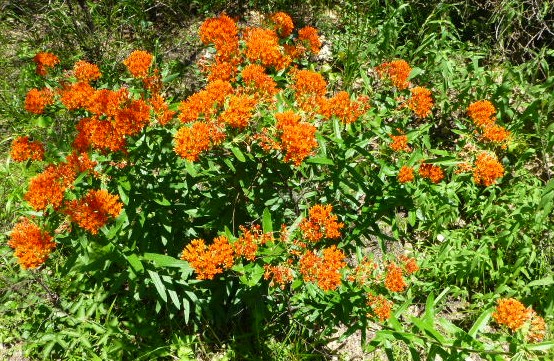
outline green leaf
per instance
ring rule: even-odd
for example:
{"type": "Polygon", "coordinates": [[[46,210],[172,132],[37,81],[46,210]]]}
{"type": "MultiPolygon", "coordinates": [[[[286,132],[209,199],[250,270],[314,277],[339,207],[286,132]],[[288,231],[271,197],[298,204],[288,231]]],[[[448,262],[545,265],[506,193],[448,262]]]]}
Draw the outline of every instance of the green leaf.
{"type": "Polygon", "coordinates": [[[167,289],[168,295],[169,293],[170,298],[175,306],[178,310],[181,308],[180,300],[176,291],[172,289],[167,289]]]}
{"type": "Polygon", "coordinates": [[[158,274],[159,273],[153,272],[155,271],[148,270],[148,272],[154,284],[157,291],[164,302],[167,302],[167,298],[166,289],[163,283],[158,274]]]}
{"type": "Polygon", "coordinates": [[[188,262],[166,255],[159,254],[155,253],[145,253],[142,257],[143,260],[152,261],[156,267],[176,267],[192,271],[192,269],[188,263],[188,262]]]}
{"type": "Polygon", "coordinates": [[[264,208],[263,214],[262,225],[264,233],[269,233],[273,232],[272,223],[272,219],[271,214],[268,208],[266,208],[268,207],[264,208]]]}
{"type": "Polygon", "coordinates": [[[315,164],[334,165],[334,163],[331,159],[323,157],[311,157],[307,159],[306,158],[306,163],[315,164]]]}
{"type": "Polygon", "coordinates": [[[240,162],[245,162],[246,160],[245,156],[244,155],[240,149],[236,147],[232,147],[230,148],[232,152],[235,156],[240,162]]]}
{"type": "Polygon", "coordinates": [[[127,261],[129,262],[132,268],[135,273],[140,273],[144,271],[144,268],[139,258],[136,254],[131,254],[127,256],[126,257],[127,261]]]}
{"type": "Polygon", "coordinates": [[[541,286],[545,286],[549,285],[554,284],[554,277],[551,275],[548,276],[541,279],[530,282],[527,286],[530,287],[541,286]]]}
{"type": "Polygon", "coordinates": [[[486,326],[492,314],[493,309],[489,308],[482,312],[471,328],[468,332],[468,336],[469,335],[474,338],[476,337],[478,333],[482,328],[486,326]]]}
{"type": "Polygon", "coordinates": [[[545,342],[534,344],[528,345],[526,348],[531,351],[546,351],[550,349],[554,348],[554,341],[545,341],[545,342]]]}

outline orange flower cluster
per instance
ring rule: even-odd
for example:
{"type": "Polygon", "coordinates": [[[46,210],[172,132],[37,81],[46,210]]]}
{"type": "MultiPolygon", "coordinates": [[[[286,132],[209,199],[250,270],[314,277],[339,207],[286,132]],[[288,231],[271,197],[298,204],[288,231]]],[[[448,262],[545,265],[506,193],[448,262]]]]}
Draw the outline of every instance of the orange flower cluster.
{"type": "Polygon", "coordinates": [[[60,62],[58,57],[52,53],[46,52],[39,52],[34,56],[33,60],[36,64],[36,74],[43,76],[47,75],[49,68],[52,68],[60,62]]]}
{"type": "Polygon", "coordinates": [[[402,255],[400,258],[401,262],[402,262],[404,267],[404,271],[409,275],[413,274],[419,270],[419,267],[415,258],[409,257],[402,255]]]}
{"type": "Polygon", "coordinates": [[[250,28],[245,32],[246,47],[245,56],[253,63],[259,62],[266,67],[273,67],[276,69],[284,69],[289,65],[292,59],[284,54],[282,48],[279,44],[279,39],[276,33],[270,29],[256,28],[250,28]]]}
{"type": "Polygon", "coordinates": [[[252,113],[255,108],[256,104],[256,100],[248,95],[230,95],[227,109],[221,113],[220,120],[234,128],[245,128],[249,123],[252,113]]]}
{"type": "Polygon", "coordinates": [[[412,69],[406,61],[402,60],[395,60],[390,62],[386,62],[377,67],[377,71],[381,77],[386,75],[392,82],[394,86],[401,90],[406,89],[409,87],[408,79],[412,69]]]}
{"type": "Polygon", "coordinates": [[[200,153],[209,149],[211,145],[211,139],[210,134],[212,131],[211,126],[202,122],[195,122],[190,126],[185,126],[179,129],[174,138],[175,141],[174,150],[179,156],[192,162],[197,161],[200,153]]]}
{"type": "Polygon", "coordinates": [[[280,148],[286,152],[285,157],[285,162],[292,162],[295,166],[299,166],[305,158],[312,154],[313,150],[318,146],[315,137],[316,128],[311,124],[300,121],[300,116],[291,111],[287,111],[283,113],[276,113],[275,116],[277,120],[276,128],[281,132],[280,137],[280,148]]]}
{"type": "Polygon", "coordinates": [[[408,102],[408,106],[418,117],[425,118],[431,114],[431,110],[434,104],[431,94],[431,91],[423,87],[419,87],[410,88],[411,96],[408,102]]]}
{"type": "Polygon", "coordinates": [[[312,242],[317,242],[324,237],[331,239],[335,239],[341,237],[340,229],[344,227],[344,223],[336,221],[338,220],[338,216],[332,213],[332,205],[315,205],[309,209],[309,217],[300,223],[300,227],[304,238],[312,242]]]}
{"type": "Polygon", "coordinates": [[[136,78],[143,78],[147,76],[148,72],[153,60],[153,55],[146,51],[140,50],[135,50],[122,62],[127,68],[132,75],[136,78]]]}
{"type": "Polygon", "coordinates": [[[483,131],[482,138],[487,141],[498,143],[502,143],[507,141],[510,137],[510,131],[506,130],[506,128],[502,126],[495,124],[488,124],[482,128],[483,131]]]}
{"type": "Polygon", "coordinates": [[[371,307],[374,314],[382,323],[389,318],[391,314],[393,303],[385,298],[383,295],[376,296],[369,294],[368,297],[368,305],[371,307]]]}
{"type": "Polygon", "coordinates": [[[167,124],[173,119],[177,112],[169,109],[169,105],[165,101],[165,100],[161,95],[156,93],[151,96],[150,100],[150,104],[155,114],[155,117],[162,126],[167,124]]]}
{"type": "Polygon", "coordinates": [[[495,184],[498,178],[503,177],[504,173],[504,168],[500,162],[493,156],[485,152],[481,152],[477,157],[473,171],[473,179],[476,184],[481,184],[485,186],[489,186],[495,184]]]}
{"type": "Polygon", "coordinates": [[[223,14],[216,18],[211,18],[204,21],[200,28],[199,32],[201,41],[206,45],[211,44],[215,45],[217,53],[217,60],[224,61],[228,61],[234,56],[238,54],[238,29],[235,21],[226,15],[223,14]]]}
{"type": "Polygon", "coordinates": [[[387,270],[384,283],[387,289],[392,292],[402,292],[408,287],[403,277],[403,269],[395,263],[392,262],[387,265],[387,270]]]}
{"type": "Polygon", "coordinates": [[[291,283],[294,279],[294,274],[293,270],[289,266],[283,265],[279,265],[275,266],[271,265],[265,265],[264,268],[265,272],[264,273],[264,280],[270,280],[269,286],[272,287],[277,283],[281,289],[284,289],[287,284],[291,283]]]}
{"type": "Polygon", "coordinates": [[[42,230],[27,218],[25,218],[15,225],[11,232],[10,239],[7,244],[14,249],[14,255],[17,257],[21,267],[25,269],[38,267],[44,263],[48,258],[53,249],[56,247],[56,243],[52,241],[52,236],[46,231],[42,230]]]}
{"type": "Polygon", "coordinates": [[[76,62],[73,69],[75,76],[79,82],[88,82],[99,79],[102,75],[100,71],[98,66],[82,60],[76,62]]]}
{"type": "Polygon", "coordinates": [[[357,101],[350,100],[350,96],[346,91],[341,91],[331,98],[327,100],[322,98],[320,102],[320,110],[321,114],[328,118],[335,116],[343,122],[347,124],[352,123],[357,120],[360,116],[368,111],[369,107],[369,98],[365,96],[360,96],[357,101]]]}
{"type": "Polygon", "coordinates": [[[294,81],[295,81],[293,87],[297,97],[305,95],[324,96],[327,90],[327,83],[322,75],[319,73],[308,70],[300,70],[293,73],[294,81]]]}
{"type": "Polygon", "coordinates": [[[59,90],[59,93],[61,98],[60,100],[65,107],[69,110],[74,110],[85,107],[90,103],[91,99],[95,92],[95,89],[87,82],[79,82],[71,84],[64,84],[63,88],[59,90]]]}
{"type": "Polygon", "coordinates": [[[507,299],[500,299],[497,301],[497,305],[492,315],[496,322],[500,324],[505,325],[513,331],[515,331],[522,327],[529,318],[530,314],[530,310],[526,308],[522,303],[513,298],[509,298],[507,299]]]}
{"type": "Polygon", "coordinates": [[[389,135],[392,140],[392,143],[390,144],[390,148],[395,151],[397,152],[402,151],[410,152],[412,150],[411,149],[408,145],[408,140],[407,136],[403,134],[399,135],[391,135],[393,134],[389,135]]]}
{"type": "Polygon", "coordinates": [[[202,239],[196,239],[186,246],[183,251],[180,258],[188,262],[194,269],[197,275],[197,279],[202,280],[207,279],[212,280],[214,276],[223,272],[224,270],[232,267],[234,262],[234,253],[232,247],[229,243],[228,239],[224,236],[221,236],[214,239],[212,245],[211,243],[208,247],[202,239]]]}
{"type": "Polygon", "coordinates": [[[254,225],[249,229],[243,226],[238,227],[242,231],[242,236],[237,239],[233,244],[234,251],[237,256],[246,258],[248,260],[252,261],[255,259],[257,250],[259,245],[262,245],[273,239],[272,234],[270,233],[263,233],[259,225],[254,225]]]}
{"type": "Polygon", "coordinates": [[[526,335],[526,339],[528,342],[532,342],[536,343],[541,342],[545,338],[546,332],[546,325],[545,321],[542,317],[537,315],[535,311],[531,309],[529,321],[529,329],[526,335]]]}
{"type": "Polygon", "coordinates": [[[279,36],[283,38],[287,37],[293,32],[294,26],[292,19],[289,15],[283,12],[278,12],[269,17],[274,26],[274,29],[279,36]]]}
{"type": "Polygon", "coordinates": [[[25,109],[31,113],[40,114],[44,112],[45,107],[54,103],[53,93],[50,89],[46,88],[41,90],[34,88],[29,91],[26,96],[25,103],[25,109]]]}
{"type": "Polygon", "coordinates": [[[414,179],[414,169],[410,167],[406,166],[402,166],[399,172],[398,177],[398,181],[401,183],[408,183],[413,181],[414,179]]]}
{"type": "Polygon", "coordinates": [[[270,76],[265,73],[265,68],[257,64],[250,64],[245,67],[242,71],[242,79],[250,94],[257,96],[261,98],[270,98],[278,93],[277,84],[270,76]]]}
{"type": "Polygon", "coordinates": [[[364,257],[364,258],[356,267],[353,271],[348,277],[348,281],[356,283],[362,286],[364,286],[368,284],[372,281],[376,279],[376,275],[375,274],[378,269],[378,265],[374,262],[364,257]]]}
{"type": "Polygon", "coordinates": [[[205,119],[209,119],[216,112],[218,108],[222,107],[227,96],[233,93],[233,88],[230,83],[220,80],[216,80],[208,84],[205,89],[198,92],[188,97],[186,101],[182,101],[179,106],[180,113],[179,118],[183,123],[191,122],[196,120],[203,115],[205,119]]]}
{"type": "Polygon", "coordinates": [[[310,49],[313,54],[318,54],[321,48],[321,42],[318,35],[317,29],[312,27],[308,26],[303,28],[299,29],[298,34],[298,40],[302,43],[306,44],[306,48],[310,49]]]}
{"type": "Polygon", "coordinates": [[[115,218],[121,213],[123,205],[119,200],[119,196],[110,194],[107,190],[91,190],[86,194],[84,198],[77,200],[73,200],[66,203],[64,212],[69,215],[72,221],[76,223],[82,228],[94,235],[97,234],[99,229],[105,225],[110,217],[115,218]]]}
{"type": "Polygon", "coordinates": [[[299,259],[300,272],[306,282],[316,282],[318,286],[324,291],[333,290],[341,285],[341,270],[346,266],[344,253],[334,245],[333,246],[323,249],[323,256],[321,257],[309,250],[299,259]]]}
{"type": "Polygon", "coordinates": [[[468,108],[468,113],[469,117],[473,120],[475,124],[479,126],[483,126],[494,123],[496,120],[495,113],[496,115],[496,109],[490,101],[486,100],[482,100],[471,103],[468,108]]]}
{"type": "Polygon", "coordinates": [[[444,177],[444,171],[440,167],[433,164],[423,163],[422,163],[419,168],[419,175],[424,178],[428,178],[435,184],[440,182],[444,177]]]}
{"type": "Polygon", "coordinates": [[[21,162],[29,160],[43,160],[45,151],[44,147],[42,143],[38,141],[30,141],[28,136],[23,136],[15,139],[12,143],[11,148],[10,155],[13,160],[17,162],[21,162]]]}

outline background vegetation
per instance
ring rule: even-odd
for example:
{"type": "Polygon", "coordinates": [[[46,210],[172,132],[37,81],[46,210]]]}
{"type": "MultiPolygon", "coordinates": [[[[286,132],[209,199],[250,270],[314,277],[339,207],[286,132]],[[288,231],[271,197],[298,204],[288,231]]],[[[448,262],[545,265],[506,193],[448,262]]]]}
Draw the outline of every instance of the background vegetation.
{"type": "MultiPolygon", "coordinates": [[[[369,359],[434,359],[435,355],[454,360],[477,354],[488,360],[487,344],[498,340],[477,339],[477,333],[497,331],[483,328],[496,297],[516,297],[545,317],[550,329],[554,323],[553,241],[554,161],[554,7],[553,1],[374,1],[122,1],[94,1],[2,1],[0,9],[0,103],[1,151],[0,180],[0,227],[3,234],[0,249],[0,358],[57,359],[298,359],[328,359],[341,353],[329,346],[333,338],[325,328],[344,326],[345,333],[368,332],[365,350],[369,359]],[[422,270],[406,294],[397,300],[401,306],[393,322],[349,327],[349,318],[343,315],[335,325],[336,303],[323,297],[330,312],[321,316],[322,326],[286,319],[284,307],[257,312],[258,289],[252,288],[238,301],[209,316],[195,309],[202,305],[193,292],[187,294],[190,309],[175,310],[169,297],[162,298],[153,271],[165,276],[191,272],[184,266],[162,257],[143,258],[149,282],[127,282],[125,272],[114,286],[109,264],[99,273],[82,267],[80,277],[70,270],[77,261],[67,252],[55,252],[45,270],[22,271],[7,244],[9,232],[21,214],[29,177],[37,173],[38,165],[13,163],[9,158],[10,143],[19,136],[30,134],[62,152],[70,148],[72,117],[62,112],[54,119],[37,118],[23,111],[28,89],[38,86],[32,59],[39,50],[57,53],[65,69],[81,58],[100,65],[105,78],[117,79],[124,69],[122,62],[135,48],[153,52],[167,82],[166,98],[177,102],[203,88],[205,82],[197,63],[204,55],[197,29],[206,18],[224,13],[245,21],[275,11],[289,12],[297,28],[307,25],[316,26],[324,38],[322,54],[309,63],[329,80],[329,90],[370,95],[374,115],[386,117],[396,94],[377,90],[375,68],[384,62],[402,58],[414,67],[413,80],[432,89],[436,105],[432,121],[408,134],[411,142],[431,151],[439,165],[454,167],[449,155],[459,149],[460,133],[472,132],[464,120],[469,102],[489,98],[497,108],[500,121],[513,133],[513,140],[500,157],[507,170],[500,186],[489,188],[463,185],[472,181],[454,176],[450,182],[437,186],[421,185],[401,191],[393,182],[381,182],[397,172],[384,145],[363,145],[372,155],[357,150],[366,130],[386,144],[397,120],[381,119],[389,127],[380,132],[373,127],[355,128],[340,142],[326,135],[319,139],[335,157],[332,165],[312,163],[305,188],[315,192],[291,196],[288,201],[297,201],[298,214],[308,209],[298,198],[312,204],[324,200],[337,200],[335,209],[344,222],[366,226],[367,232],[348,235],[345,244],[358,240],[373,252],[414,250],[422,270]],[[349,195],[368,194],[354,216],[349,195]],[[319,169],[336,178],[315,177],[319,169]],[[361,163],[370,157],[377,166],[361,163]],[[407,310],[416,317],[401,316],[407,310]]],[[[242,214],[203,214],[207,220],[188,233],[208,237],[235,225],[235,217],[250,222],[254,213],[267,220],[264,210],[273,196],[263,193],[252,196],[260,202],[241,208],[242,214]]],[[[532,357],[552,359],[551,350],[510,349],[508,340],[502,357],[524,360],[532,357]]],[[[269,205],[273,224],[285,223],[292,217],[275,211],[289,207],[278,203],[269,205]]],[[[233,166],[244,167],[244,176],[254,183],[255,175],[247,173],[258,161],[250,158],[245,163],[234,160],[233,166]]],[[[229,294],[210,293],[227,284],[218,283],[204,293],[234,301],[229,294]]],[[[215,181],[214,200],[232,176],[215,181]]],[[[308,297],[302,303],[308,316],[318,309],[308,297]]],[[[216,202],[196,205],[204,211],[221,209],[216,202]]],[[[207,165],[198,177],[207,181],[212,175],[207,165]]],[[[165,277],[162,283],[170,290],[188,291],[180,285],[169,286],[165,277]]],[[[161,232],[154,219],[145,232],[161,232]]],[[[108,244],[94,251],[113,255],[108,244]]],[[[131,184],[141,181],[129,174],[131,184]]],[[[91,255],[90,267],[98,267],[91,255]]],[[[123,263],[130,252],[122,251],[123,263]]],[[[235,184],[238,193],[244,185],[235,184]]]]}

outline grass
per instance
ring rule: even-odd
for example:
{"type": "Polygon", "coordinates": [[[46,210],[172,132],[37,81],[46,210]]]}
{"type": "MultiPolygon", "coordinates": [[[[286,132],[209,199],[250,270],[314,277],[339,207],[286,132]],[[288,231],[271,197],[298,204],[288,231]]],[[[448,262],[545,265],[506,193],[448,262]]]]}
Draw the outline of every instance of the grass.
{"type": "MultiPolygon", "coordinates": [[[[8,157],[12,138],[29,132],[60,146],[67,142],[70,117],[62,115],[53,120],[58,127],[39,128],[22,109],[33,70],[31,59],[37,51],[50,50],[69,63],[82,58],[101,64],[117,64],[101,71],[114,74],[127,54],[138,48],[153,52],[165,65],[165,73],[181,75],[171,82],[168,97],[179,101],[203,86],[196,63],[203,55],[196,29],[205,18],[223,11],[242,18],[251,11],[267,12],[288,11],[299,25],[317,25],[332,51],[332,61],[316,62],[316,68],[330,77],[332,88],[373,95],[378,106],[391,100],[373,93],[368,81],[375,66],[390,59],[405,58],[418,69],[414,77],[432,83],[438,110],[427,142],[454,150],[459,139],[448,130],[454,127],[469,99],[492,97],[517,140],[506,152],[504,161],[518,170],[506,175],[506,187],[497,192],[475,194],[451,189],[452,198],[445,202],[439,194],[424,194],[413,199],[419,213],[412,214],[397,206],[388,237],[414,238],[414,247],[424,256],[422,268],[428,271],[413,288],[423,294],[450,289],[454,297],[469,305],[462,320],[453,320],[453,326],[470,328],[490,298],[503,292],[518,295],[542,311],[551,330],[554,325],[554,284],[548,278],[554,270],[552,214],[554,155],[554,77],[549,70],[554,62],[553,42],[545,35],[553,29],[551,4],[537,9],[535,2],[419,1],[311,1],[300,4],[288,0],[260,1],[104,1],[92,2],[9,2],[1,5],[0,26],[0,89],[0,127],[4,135],[0,144],[0,228],[5,236],[0,243],[0,358],[15,357],[21,347],[31,359],[118,359],[138,345],[138,359],[212,359],[323,360],[332,356],[326,346],[328,340],[306,325],[283,325],[275,318],[254,336],[243,324],[230,324],[222,334],[208,328],[198,330],[163,312],[152,313],[156,305],[134,299],[123,301],[126,293],[115,290],[104,280],[95,280],[85,271],[79,287],[63,273],[70,254],[56,250],[50,268],[32,273],[21,271],[6,244],[7,233],[19,216],[27,178],[36,171],[33,165],[12,163],[8,157]],[[161,327],[156,321],[157,316],[165,322],[161,327]]],[[[372,355],[375,359],[404,360],[412,350],[397,340],[372,355]]],[[[413,300],[423,308],[426,300],[414,295],[413,300]]]]}

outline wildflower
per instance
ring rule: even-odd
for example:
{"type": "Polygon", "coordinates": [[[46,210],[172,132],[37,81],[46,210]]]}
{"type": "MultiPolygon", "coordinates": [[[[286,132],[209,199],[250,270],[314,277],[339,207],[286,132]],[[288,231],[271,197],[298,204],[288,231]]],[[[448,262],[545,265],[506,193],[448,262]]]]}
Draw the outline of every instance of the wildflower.
{"type": "Polygon", "coordinates": [[[393,303],[385,298],[383,295],[376,296],[368,295],[368,304],[371,308],[376,317],[379,318],[380,322],[383,322],[389,318],[390,318],[393,303]]]}
{"type": "Polygon", "coordinates": [[[460,162],[456,167],[455,173],[458,174],[472,172],[473,168],[471,164],[467,162],[460,162]]]}
{"type": "Polygon", "coordinates": [[[352,123],[356,120],[369,109],[369,98],[365,97],[359,97],[357,101],[350,100],[350,96],[346,91],[341,91],[330,99],[326,101],[322,99],[320,103],[320,113],[328,118],[335,116],[343,122],[347,124],[352,123]]]}
{"type": "Polygon", "coordinates": [[[422,163],[420,166],[419,171],[419,175],[425,178],[429,178],[433,183],[439,183],[444,177],[444,171],[438,166],[431,164],[426,163],[422,163]]]}
{"type": "Polygon", "coordinates": [[[304,237],[309,241],[316,242],[320,240],[324,237],[331,239],[335,239],[341,237],[340,229],[344,227],[343,222],[337,222],[338,218],[336,214],[332,214],[332,205],[315,205],[309,209],[309,217],[301,222],[300,228],[304,237]]]}
{"type": "Polygon", "coordinates": [[[285,38],[289,36],[292,32],[294,28],[294,25],[291,17],[287,14],[283,12],[277,12],[270,17],[270,19],[274,25],[274,29],[280,37],[285,38]]]}
{"type": "Polygon", "coordinates": [[[529,318],[529,329],[526,335],[526,340],[529,342],[533,342],[535,343],[543,341],[546,333],[546,324],[543,318],[537,315],[536,311],[531,310],[529,318]]]}
{"type": "Polygon", "coordinates": [[[149,91],[153,95],[154,95],[158,94],[161,90],[163,86],[162,78],[161,77],[159,72],[158,68],[154,69],[153,74],[142,78],[142,82],[145,89],[149,91]]]}
{"type": "Polygon", "coordinates": [[[38,75],[45,76],[50,68],[52,68],[60,62],[58,57],[52,53],[46,52],[38,52],[33,59],[36,64],[36,72],[38,75]]]}
{"type": "Polygon", "coordinates": [[[324,96],[326,92],[327,84],[323,76],[319,73],[308,70],[302,70],[296,71],[293,75],[295,80],[293,87],[298,98],[299,96],[306,95],[311,95],[324,96]]]}
{"type": "Polygon", "coordinates": [[[82,118],[76,126],[77,132],[73,145],[74,149],[80,152],[84,152],[91,146],[100,149],[106,149],[112,151],[120,151],[125,147],[126,141],[124,135],[117,130],[116,125],[112,121],[99,119],[98,117],[94,117],[90,118],[82,118]]]}
{"type": "Polygon", "coordinates": [[[385,75],[391,80],[394,86],[401,90],[408,88],[409,84],[408,79],[412,69],[406,61],[402,60],[394,60],[396,61],[386,62],[377,67],[378,74],[382,77],[385,75]]]}
{"type": "Polygon", "coordinates": [[[409,257],[402,255],[400,258],[403,264],[405,272],[409,275],[413,274],[419,270],[419,267],[415,258],[409,257]]]}
{"type": "Polygon", "coordinates": [[[36,268],[43,264],[48,258],[53,249],[56,247],[56,243],[52,241],[53,237],[48,232],[41,229],[27,218],[25,218],[17,223],[11,231],[10,239],[7,244],[14,249],[14,254],[18,259],[18,261],[23,269],[36,268]]]}
{"type": "Polygon", "coordinates": [[[496,110],[494,106],[490,101],[486,100],[482,100],[471,103],[468,108],[468,113],[469,117],[473,120],[475,124],[479,126],[483,126],[488,125],[494,123],[496,119],[495,114],[496,114],[496,110]]]}
{"type": "Polygon", "coordinates": [[[229,103],[227,109],[221,113],[220,118],[223,122],[235,128],[245,128],[248,124],[252,116],[252,112],[256,105],[256,100],[248,95],[231,95],[229,98],[229,103]]]}
{"type": "Polygon", "coordinates": [[[374,274],[378,267],[376,263],[370,260],[367,260],[364,256],[364,258],[356,267],[348,278],[349,281],[354,282],[360,285],[360,286],[364,286],[368,284],[374,278],[374,274]]]}
{"type": "Polygon", "coordinates": [[[494,185],[499,178],[503,177],[504,173],[504,169],[501,163],[493,156],[485,152],[481,152],[477,157],[473,171],[473,179],[476,184],[480,184],[486,186],[494,185]]]}
{"type": "Polygon", "coordinates": [[[265,264],[264,267],[265,272],[264,273],[264,280],[270,280],[269,286],[272,287],[277,283],[281,289],[284,289],[286,284],[291,283],[294,279],[294,274],[292,269],[288,266],[284,265],[280,265],[274,266],[265,264]]]}
{"type": "Polygon", "coordinates": [[[300,122],[300,116],[291,111],[287,111],[283,113],[276,113],[275,116],[277,120],[276,127],[281,131],[280,138],[281,144],[280,148],[286,152],[285,157],[285,162],[291,162],[298,166],[302,163],[305,158],[310,155],[317,144],[315,137],[316,128],[311,124],[303,122],[300,122]]]}
{"type": "Polygon", "coordinates": [[[43,114],[45,107],[54,103],[53,93],[50,89],[46,88],[41,90],[34,88],[29,91],[26,96],[25,103],[25,110],[37,114],[43,114]]]}
{"type": "Polygon", "coordinates": [[[203,239],[196,239],[186,246],[182,252],[180,258],[188,262],[194,269],[197,275],[197,279],[201,280],[206,279],[213,279],[215,275],[222,273],[224,269],[228,269],[232,267],[234,262],[234,255],[232,247],[225,236],[222,236],[215,238],[212,244],[207,247],[203,239]]]}
{"type": "Polygon", "coordinates": [[[30,141],[28,136],[23,136],[15,139],[12,143],[10,155],[13,160],[17,162],[21,162],[29,160],[43,160],[45,151],[44,147],[42,143],[38,141],[30,141]]]}
{"type": "Polygon", "coordinates": [[[221,61],[220,59],[216,59],[214,63],[208,66],[206,66],[204,70],[207,71],[208,75],[207,78],[208,82],[212,82],[216,80],[221,80],[227,82],[234,81],[236,76],[237,70],[236,66],[232,63],[227,61],[221,61]]]}
{"type": "Polygon", "coordinates": [[[416,115],[422,118],[428,117],[431,113],[431,110],[434,104],[431,95],[431,91],[423,87],[417,87],[410,89],[411,96],[408,102],[408,107],[415,112],[416,115]]]}
{"type": "Polygon", "coordinates": [[[245,56],[253,63],[259,62],[266,67],[273,67],[277,69],[285,69],[290,63],[292,59],[282,53],[282,49],[279,45],[279,39],[276,33],[272,30],[259,28],[251,28],[245,33],[246,47],[245,56]]]}
{"type": "Polygon", "coordinates": [[[218,58],[222,60],[228,60],[238,53],[238,29],[235,21],[223,13],[220,17],[207,19],[200,27],[199,32],[201,41],[205,44],[214,44],[216,48],[218,58]]]}
{"type": "Polygon", "coordinates": [[[398,177],[398,181],[401,183],[408,183],[413,181],[414,179],[414,172],[413,168],[406,166],[402,166],[399,172],[398,177]]]}
{"type": "Polygon", "coordinates": [[[127,68],[132,75],[136,78],[143,78],[147,76],[149,67],[152,65],[153,55],[146,51],[140,50],[135,50],[122,62],[127,68]]]}
{"type": "Polygon", "coordinates": [[[197,161],[200,153],[209,149],[210,147],[210,126],[202,122],[195,122],[190,126],[184,126],[178,130],[175,136],[175,140],[174,151],[180,156],[192,162],[197,161]]]}
{"type": "Polygon", "coordinates": [[[124,108],[118,110],[114,118],[114,127],[117,133],[121,135],[131,136],[140,132],[150,121],[150,108],[143,99],[140,99],[129,102],[124,108]]]}
{"type": "Polygon", "coordinates": [[[264,244],[273,238],[272,237],[271,233],[263,233],[259,225],[254,225],[249,229],[243,226],[238,227],[242,233],[241,237],[240,237],[233,243],[233,247],[236,255],[241,256],[251,261],[255,260],[257,250],[259,245],[264,244]]]}
{"type": "Polygon", "coordinates": [[[95,92],[95,89],[91,87],[88,82],[80,82],[72,84],[65,84],[59,92],[60,96],[60,100],[65,107],[69,110],[73,110],[86,107],[90,102],[95,92]]]}
{"type": "Polygon", "coordinates": [[[497,305],[492,315],[496,322],[502,325],[506,326],[513,331],[515,331],[522,327],[527,320],[529,319],[530,315],[530,310],[525,308],[525,306],[520,302],[513,298],[509,298],[507,299],[500,299],[497,301],[497,305]]]}
{"type": "Polygon", "coordinates": [[[388,264],[387,269],[385,280],[385,286],[389,291],[394,292],[402,292],[408,287],[403,277],[402,269],[396,263],[392,262],[388,264]]]}
{"type": "Polygon", "coordinates": [[[98,233],[98,230],[106,224],[109,218],[116,218],[121,212],[123,205],[119,200],[119,196],[110,194],[107,190],[91,190],[86,194],[84,198],[77,200],[73,200],[66,203],[64,212],[70,216],[71,220],[76,223],[82,228],[94,235],[98,233]]]}
{"type": "Polygon", "coordinates": [[[162,96],[158,94],[155,94],[151,97],[150,102],[153,110],[159,123],[163,126],[170,122],[173,118],[177,112],[169,109],[169,105],[167,104],[162,96]]]}
{"type": "Polygon", "coordinates": [[[63,178],[58,171],[59,168],[52,166],[48,167],[42,172],[30,179],[28,190],[24,197],[27,202],[37,211],[44,210],[48,205],[52,205],[55,210],[61,206],[66,188],[67,183],[63,181],[63,178]]]}
{"type": "Polygon", "coordinates": [[[74,151],[74,152],[67,156],[66,159],[67,168],[69,169],[69,172],[73,171],[76,175],[85,172],[90,172],[97,177],[99,174],[93,170],[98,164],[97,162],[90,159],[89,155],[85,152],[79,153],[74,151]]]}
{"type": "Polygon", "coordinates": [[[263,97],[271,97],[278,92],[277,85],[273,78],[265,73],[265,68],[257,64],[250,64],[243,69],[241,73],[243,81],[245,85],[251,92],[255,96],[257,95],[263,97]]]}
{"type": "Polygon", "coordinates": [[[411,151],[411,149],[408,145],[408,139],[406,135],[402,134],[400,135],[389,135],[392,140],[392,142],[390,146],[390,148],[397,152],[401,151],[405,151],[407,152],[411,151]]]}
{"type": "Polygon", "coordinates": [[[299,262],[300,268],[300,272],[306,282],[316,282],[319,288],[325,291],[336,289],[341,283],[341,275],[340,271],[346,266],[344,253],[334,245],[322,250],[323,256],[321,257],[309,250],[300,258],[299,262]]]}
{"type": "Polygon", "coordinates": [[[191,122],[196,120],[202,115],[207,119],[214,113],[216,109],[222,106],[227,96],[233,93],[233,88],[230,83],[220,80],[216,80],[216,81],[209,83],[204,90],[198,92],[188,97],[186,101],[182,101],[179,106],[180,113],[179,118],[183,123],[191,122]]]}
{"type": "Polygon", "coordinates": [[[101,73],[98,66],[87,62],[82,60],[76,62],[73,69],[75,76],[79,82],[88,82],[99,79],[101,77],[101,73]]]}
{"type": "Polygon", "coordinates": [[[313,54],[318,54],[322,45],[316,29],[312,27],[308,26],[303,28],[299,29],[298,34],[298,40],[301,42],[306,43],[313,54]]]}
{"type": "Polygon", "coordinates": [[[482,131],[483,131],[482,138],[487,141],[498,143],[502,143],[508,140],[510,136],[510,132],[502,126],[495,124],[487,124],[483,126],[482,131]]]}

